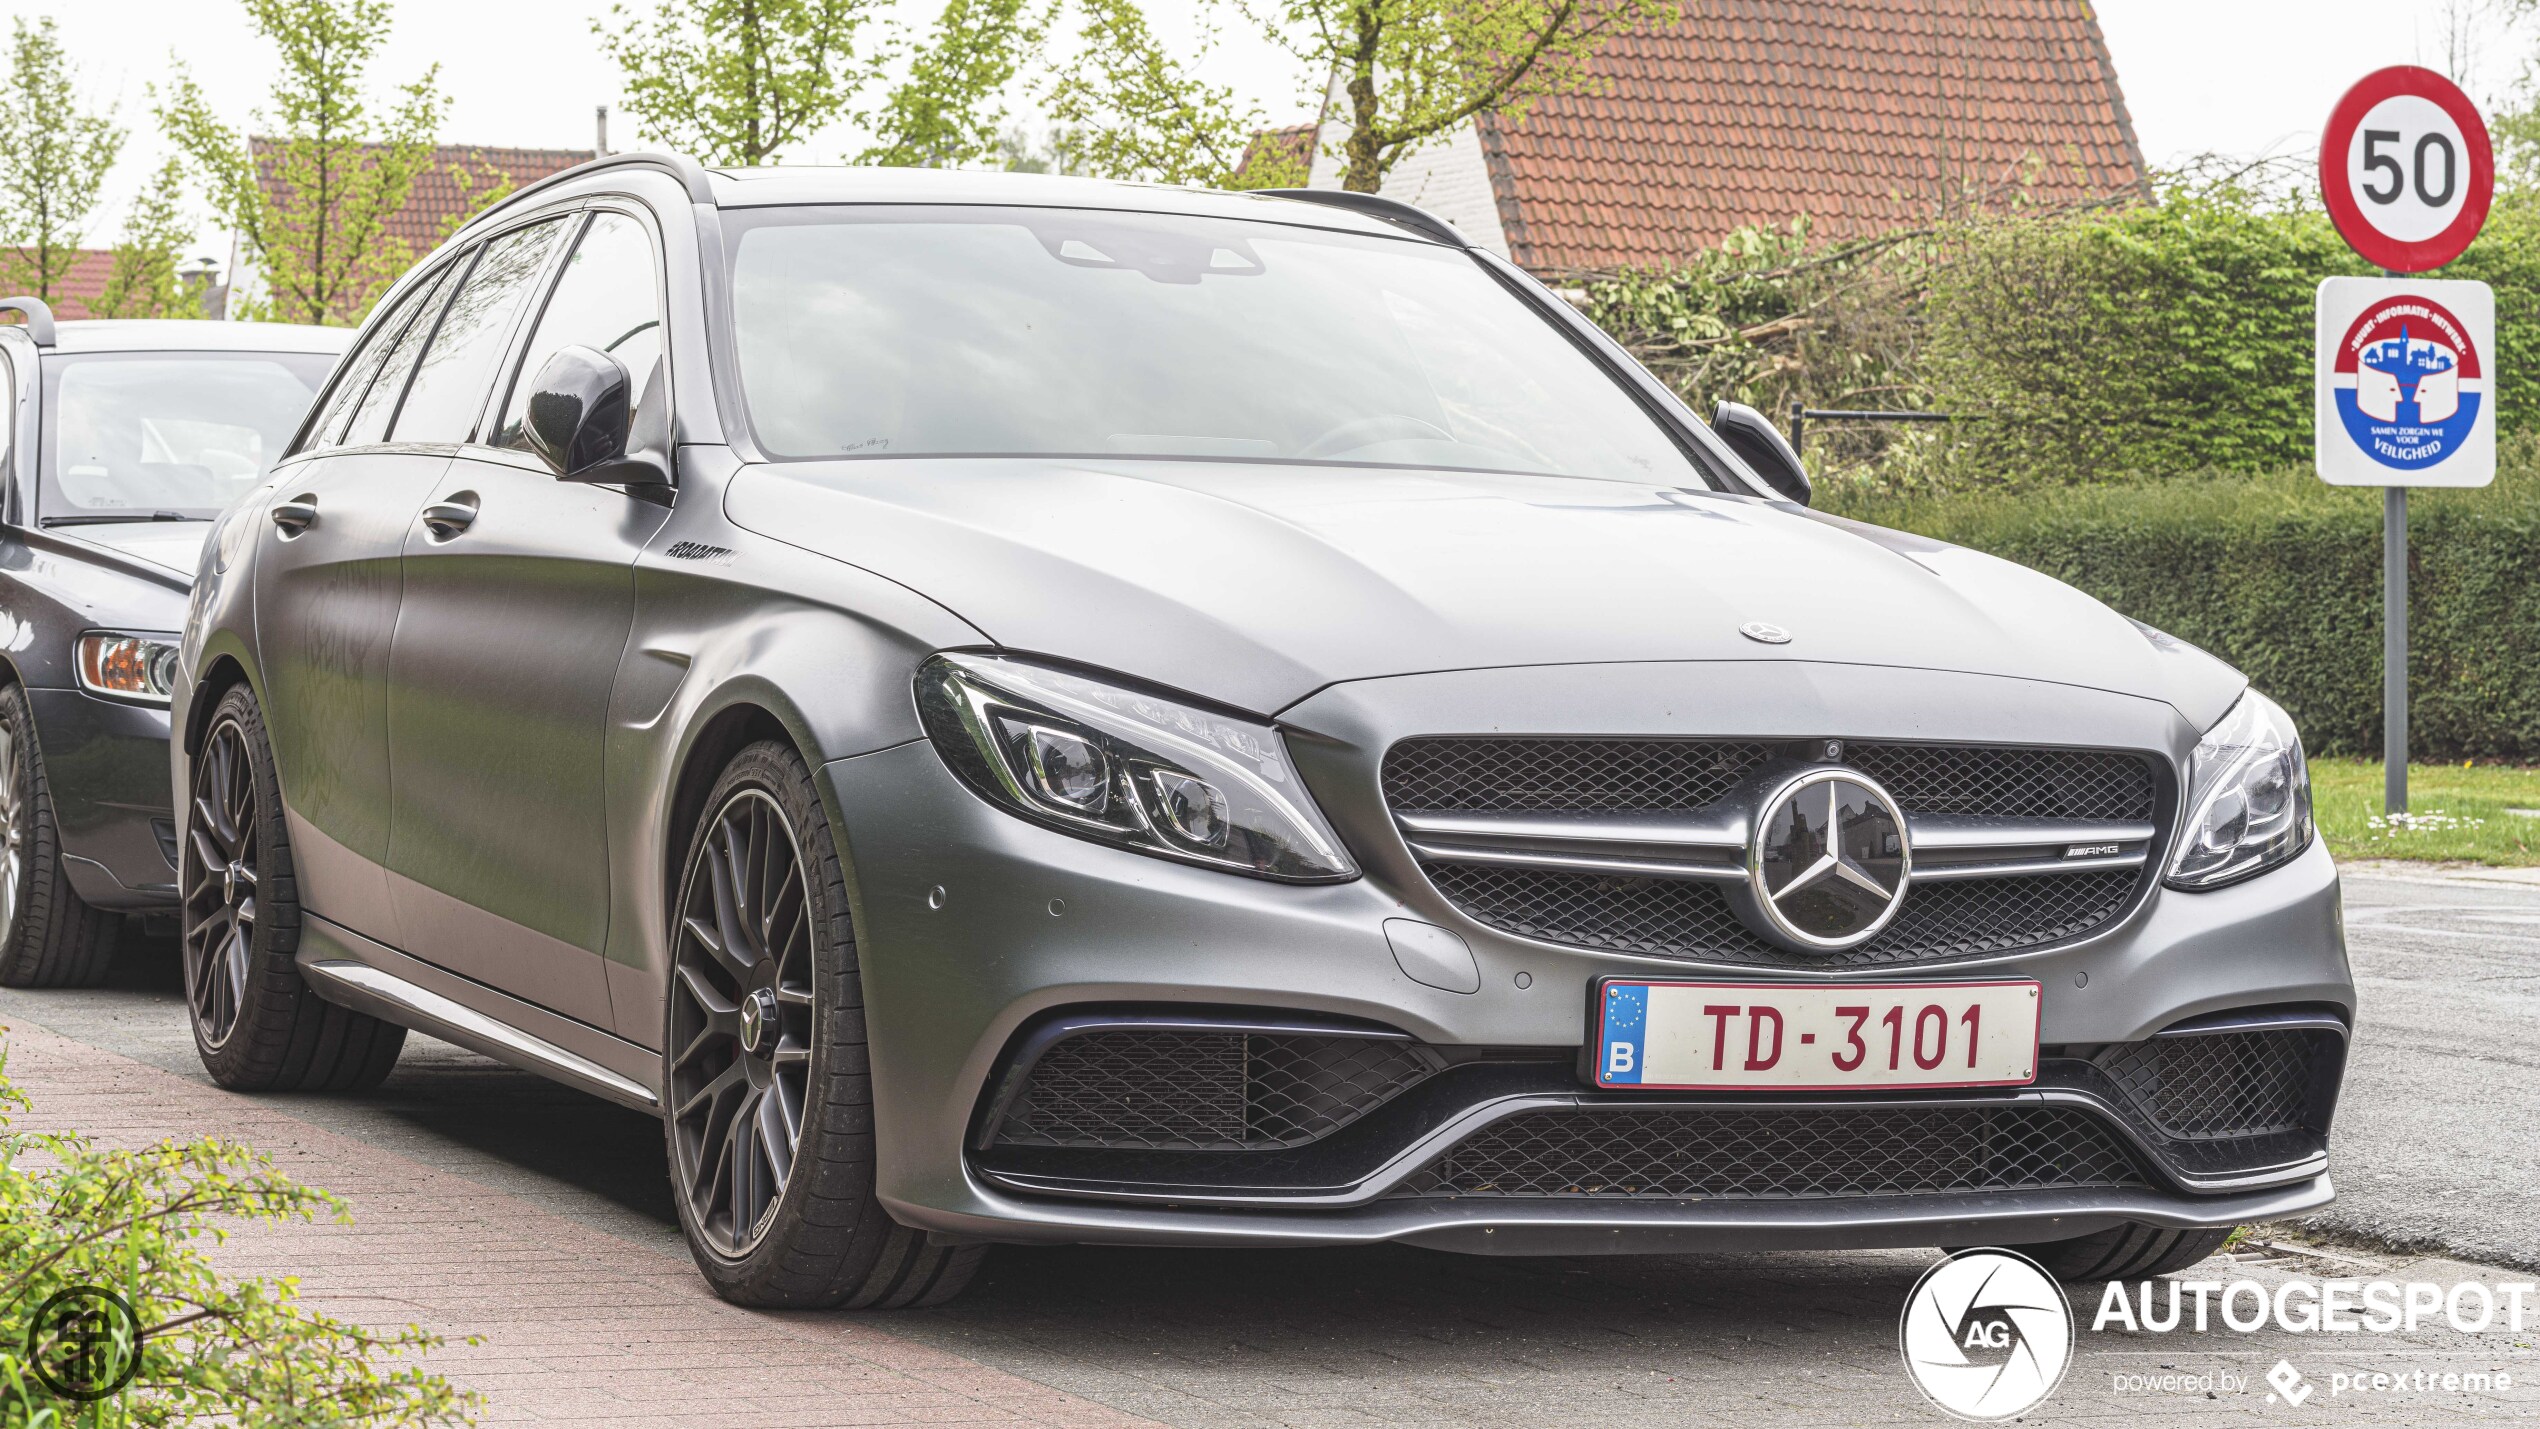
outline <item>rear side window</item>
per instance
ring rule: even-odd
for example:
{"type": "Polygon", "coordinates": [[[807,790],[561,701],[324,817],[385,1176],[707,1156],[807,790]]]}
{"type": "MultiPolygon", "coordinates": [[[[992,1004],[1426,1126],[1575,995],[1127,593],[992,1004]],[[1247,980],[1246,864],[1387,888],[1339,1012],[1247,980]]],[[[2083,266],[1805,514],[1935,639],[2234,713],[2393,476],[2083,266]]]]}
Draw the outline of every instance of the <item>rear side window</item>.
{"type": "Polygon", "coordinates": [[[647,402],[663,400],[654,379],[663,354],[662,320],[653,244],[643,225],[630,215],[596,212],[559,278],[520,362],[493,445],[528,450],[523,422],[538,370],[563,347],[580,345],[612,354],[627,367],[639,415],[647,402]]]}
{"type": "Polygon", "coordinates": [[[378,367],[337,440],[341,445],[363,445],[384,441],[386,432],[421,349],[431,335],[437,311],[447,293],[451,274],[466,269],[464,258],[430,278],[407,305],[413,309],[411,317],[401,312],[391,320],[404,323],[384,346],[378,367]]]}
{"type": "Polygon", "coordinates": [[[393,436],[399,442],[464,442],[469,438],[486,403],[495,368],[521,308],[543,271],[565,223],[560,219],[535,224],[495,238],[451,302],[418,367],[394,425],[393,436]]]}

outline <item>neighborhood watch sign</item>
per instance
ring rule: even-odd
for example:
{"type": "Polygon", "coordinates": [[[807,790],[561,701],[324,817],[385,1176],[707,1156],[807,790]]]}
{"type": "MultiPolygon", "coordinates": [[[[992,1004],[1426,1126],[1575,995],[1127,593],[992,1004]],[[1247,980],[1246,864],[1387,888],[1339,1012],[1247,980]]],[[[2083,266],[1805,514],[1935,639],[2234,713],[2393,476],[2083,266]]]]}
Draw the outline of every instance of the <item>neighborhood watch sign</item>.
{"type": "Polygon", "coordinates": [[[2493,349],[2493,298],[2484,283],[2400,278],[2332,278],[2317,290],[2316,419],[2319,475],[2327,482],[2346,485],[2481,486],[2493,480],[2494,418],[2487,368],[2493,349]]]}

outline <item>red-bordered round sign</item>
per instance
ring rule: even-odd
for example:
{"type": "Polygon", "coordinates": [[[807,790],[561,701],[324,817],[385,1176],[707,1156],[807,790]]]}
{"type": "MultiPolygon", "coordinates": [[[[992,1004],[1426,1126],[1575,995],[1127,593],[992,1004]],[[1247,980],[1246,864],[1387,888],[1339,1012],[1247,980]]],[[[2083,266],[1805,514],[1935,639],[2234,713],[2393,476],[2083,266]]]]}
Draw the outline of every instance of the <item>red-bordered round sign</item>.
{"type": "Polygon", "coordinates": [[[2374,72],[2355,84],[2334,107],[2323,136],[2318,170],[2328,213],[2351,247],[2370,262],[2394,272],[2419,272],[2443,266],[2459,255],[2482,228],[2493,194],[2493,156],[2488,131],[2475,105],[2455,84],[2436,72],[2417,66],[2394,66],[2374,72]]]}

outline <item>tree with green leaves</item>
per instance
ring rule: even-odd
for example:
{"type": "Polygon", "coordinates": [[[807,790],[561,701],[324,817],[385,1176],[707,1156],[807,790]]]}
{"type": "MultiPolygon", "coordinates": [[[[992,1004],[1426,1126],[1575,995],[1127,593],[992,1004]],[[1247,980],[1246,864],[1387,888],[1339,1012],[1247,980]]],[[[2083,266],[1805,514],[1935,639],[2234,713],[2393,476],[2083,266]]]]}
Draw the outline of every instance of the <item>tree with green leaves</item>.
{"type": "Polygon", "coordinates": [[[100,295],[88,304],[91,315],[101,318],[203,318],[203,292],[180,277],[178,267],[193,232],[181,202],[184,177],[182,162],[172,156],[134,202],[123,235],[112,250],[110,273],[100,295]]]}
{"type": "Polygon", "coordinates": [[[0,91],[0,288],[50,301],[78,259],[83,229],[123,143],[124,131],[108,114],[85,111],[78,102],[76,72],[58,41],[54,20],[46,16],[32,25],[16,19],[5,85],[0,91]]]}
{"type": "Polygon", "coordinates": [[[783,150],[846,115],[857,94],[878,76],[883,56],[874,49],[859,50],[860,36],[887,0],[658,0],[650,17],[632,15],[622,3],[592,25],[603,50],[624,72],[626,97],[645,137],[718,165],[754,166],[774,162],[783,150]]]}
{"type": "Polygon", "coordinates": [[[1081,171],[1104,177],[1180,184],[1269,186],[1287,177],[1245,170],[1244,156],[1262,122],[1259,112],[1240,103],[1230,88],[1208,84],[1194,73],[1214,43],[1215,35],[1204,27],[1198,41],[1177,57],[1156,38],[1136,0],[1076,0],[1078,53],[1073,63],[1049,81],[1039,96],[1081,171]]]}
{"type": "Polygon", "coordinates": [[[1334,76],[1345,189],[1377,193],[1387,172],[1407,154],[1487,112],[1516,121],[1541,97],[1578,90],[1589,82],[1588,64],[1600,47],[1627,30],[1677,23],[1683,16],[1682,0],[1237,0],[1268,32],[1315,72],[1334,76]]]}
{"type": "Polygon", "coordinates": [[[913,51],[906,76],[891,90],[880,113],[870,118],[879,137],[855,162],[894,167],[951,167],[1008,158],[1009,116],[1003,99],[1020,68],[1042,55],[1054,6],[1051,0],[949,0],[926,40],[913,51]]]}
{"type": "Polygon", "coordinates": [[[354,325],[415,257],[388,226],[434,163],[434,137],[447,110],[433,66],[374,110],[363,81],[390,28],[389,0],[243,0],[254,28],[278,51],[270,109],[256,111],[245,134],[220,121],[193,78],[180,68],[157,113],[171,140],[207,189],[215,212],[237,231],[261,289],[235,295],[231,317],[354,325]]]}

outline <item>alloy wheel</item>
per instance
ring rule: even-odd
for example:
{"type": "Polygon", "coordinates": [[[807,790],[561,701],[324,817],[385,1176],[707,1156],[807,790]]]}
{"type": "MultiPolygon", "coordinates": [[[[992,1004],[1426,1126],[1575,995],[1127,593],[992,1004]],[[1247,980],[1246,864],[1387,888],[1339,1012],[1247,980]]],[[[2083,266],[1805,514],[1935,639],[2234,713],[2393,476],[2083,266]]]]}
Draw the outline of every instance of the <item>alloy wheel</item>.
{"type": "Polygon", "coordinates": [[[802,1132],[814,1042],[813,930],[800,850],[782,808],[763,790],[742,788],[714,812],[685,883],[676,928],[669,1025],[669,1101],[680,1193],[687,1197],[691,1220],[714,1250],[731,1259],[745,1257],[763,1237],[786,1188],[802,1132]]]}
{"type": "Polygon", "coordinates": [[[19,755],[14,727],[0,721],[0,946],[5,946],[16,927],[21,902],[25,856],[20,816],[19,755]]]}
{"type": "Polygon", "coordinates": [[[256,789],[243,729],[234,718],[224,718],[210,732],[195,766],[194,794],[181,874],[184,896],[183,964],[189,1003],[198,1034],[207,1048],[225,1044],[237,1023],[258,917],[258,814],[256,789]]]}

